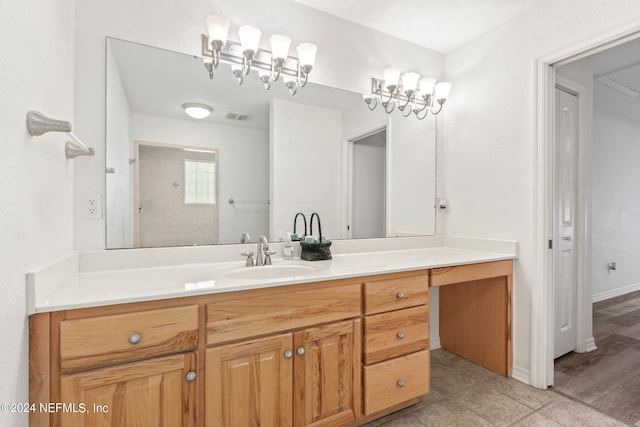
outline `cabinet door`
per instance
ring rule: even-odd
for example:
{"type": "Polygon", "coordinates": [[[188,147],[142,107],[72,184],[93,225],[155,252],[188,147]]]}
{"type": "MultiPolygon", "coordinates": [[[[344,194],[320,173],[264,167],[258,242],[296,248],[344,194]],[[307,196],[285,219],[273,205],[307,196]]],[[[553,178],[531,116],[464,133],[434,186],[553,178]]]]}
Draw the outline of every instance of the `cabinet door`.
{"type": "Polygon", "coordinates": [[[68,426],[102,426],[106,427],[137,426],[172,426],[195,427],[197,423],[196,407],[197,397],[197,380],[194,376],[197,370],[196,353],[188,353],[163,357],[68,375],[62,375],[60,383],[60,401],[68,407],[55,408],[55,415],[60,418],[55,425],[68,426]]]}
{"type": "Polygon", "coordinates": [[[240,427],[261,426],[287,427],[292,425],[292,395],[293,379],[292,334],[288,333],[244,342],[216,347],[206,350],[206,410],[205,417],[206,425],[210,427],[236,426],[240,427]]]}
{"type": "Polygon", "coordinates": [[[294,383],[295,405],[295,426],[335,426],[355,420],[361,413],[361,383],[360,376],[361,354],[361,330],[359,318],[306,329],[294,335],[295,349],[295,378],[294,383]]]}

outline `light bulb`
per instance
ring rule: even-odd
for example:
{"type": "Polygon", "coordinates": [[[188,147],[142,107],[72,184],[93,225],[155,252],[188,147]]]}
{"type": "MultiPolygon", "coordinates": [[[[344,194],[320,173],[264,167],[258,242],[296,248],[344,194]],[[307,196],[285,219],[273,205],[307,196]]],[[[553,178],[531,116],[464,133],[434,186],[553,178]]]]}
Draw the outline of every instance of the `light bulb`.
{"type": "Polygon", "coordinates": [[[398,85],[401,69],[393,67],[389,67],[383,71],[383,75],[385,87],[391,92],[395,91],[395,90],[398,85]]]}
{"type": "Polygon", "coordinates": [[[317,51],[317,45],[310,43],[300,43],[296,48],[297,53],[299,58],[300,65],[304,68],[307,73],[312,69],[315,63],[315,59],[317,51]]]}
{"type": "Polygon", "coordinates": [[[291,40],[288,36],[277,34],[270,36],[270,42],[273,58],[283,63],[287,59],[290,46],[291,40]]]}
{"type": "Polygon", "coordinates": [[[440,82],[435,85],[434,94],[435,99],[439,102],[442,103],[447,100],[452,84],[448,82],[440,82]]]}
{"type": "Polygon", "coordinates": [[[215,41],[219,41],[222,46],[227,42],[228,33],[230,26],[230,22],[225,18],[221,16],[216,15],[212,15],[206,18],[206,23],[208,34],[209,44],[215,41]]]}
{"type": "Polygon", "coordinates": [[[247,54],[252,57],[255,52],[257,52],[262,32],[257,28],[249,25],[245,25],[240,27],[238,31],[243,52],[247,54]]]}
{"type": "Polygon", "coordinates": [[[403,89],[405,93],[412,94],[416,89],[420,75],[414,72],[409,72],[402,75],[402,81],[403,89]]]}

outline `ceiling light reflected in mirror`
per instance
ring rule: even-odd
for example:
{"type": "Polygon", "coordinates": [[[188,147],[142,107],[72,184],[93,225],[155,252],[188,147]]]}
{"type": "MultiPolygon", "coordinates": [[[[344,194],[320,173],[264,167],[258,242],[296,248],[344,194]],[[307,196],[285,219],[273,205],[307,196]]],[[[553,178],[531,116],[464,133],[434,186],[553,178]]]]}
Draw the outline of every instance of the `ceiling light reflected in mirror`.
{"type": "Polygon", "coordinates": [[[185,112],[189,116],[194,119],[203,119],[209,117],[213,110],[213,108],[205,104],[197,103],[186,103],[182,105],[185,112]]]}

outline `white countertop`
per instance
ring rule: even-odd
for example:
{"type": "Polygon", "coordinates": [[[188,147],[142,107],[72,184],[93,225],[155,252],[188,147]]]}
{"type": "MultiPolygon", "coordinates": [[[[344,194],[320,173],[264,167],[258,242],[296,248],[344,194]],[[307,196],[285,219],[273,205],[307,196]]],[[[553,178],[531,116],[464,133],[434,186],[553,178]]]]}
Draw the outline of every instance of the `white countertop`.
{"type": "Polygon", "coordinates": [[[60,262],[58,266],[27,275],[29,314],[62,310],[173,298],[296,284],[389,273],[515,259],[515,250],[511,253],[441,246],[418,249],[395,250],[334,255],[332,260],[308,262],[299,260],[287,261],[280,258],[274,259],[272,267],[245,267],[243,261],[206,263],[189,263],[177,265],[114,269],[98,271],[79,271],[77,255],[60,262]],[[254,279],[248,278],[233,278],[234,275],[262,275],[262,269],[268,269],[276,275],[282,271],[312,270],[296,276],[254,279]]]}

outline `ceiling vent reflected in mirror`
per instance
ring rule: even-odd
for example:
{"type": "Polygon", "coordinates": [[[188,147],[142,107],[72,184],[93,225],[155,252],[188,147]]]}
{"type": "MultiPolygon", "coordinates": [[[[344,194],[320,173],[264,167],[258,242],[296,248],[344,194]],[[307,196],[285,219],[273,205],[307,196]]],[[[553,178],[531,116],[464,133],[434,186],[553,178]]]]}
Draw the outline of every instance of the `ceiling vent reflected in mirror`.
{"type": "Polygon", "coordinates": [[[279,80],[281,75],[285,84],[291,95],[295,95],[299,87],[304,87],[307,83],[309,74],[314,67],[317,47],[314,43],[299,43],[296,48],[298,58],[289,55],[291,40],[288,36],[280,34],[274,34],[269,39],[271,50],[260,49],[259,45],[262,33],[258,28],[248,25],[243,25],[238,29],[239,43],[228,40],[230,21],[222,16],[212,15],[206,19],[207,35],[202,34],[202,52],[205,67],[212,80],[220,62],[231,64],[233,74],[240,85],[244,83],[244,76],[248,76],[253,67],[258,73],[258,77],[265,89],[269,90],[272,83],[279,80]]]}
{"type": "Polygon", "coordinates": [[[227,119],[237,121],[245,121],[250,119],[250,116],[246,114],[236,113],[226,113],[228,114],[224,117],[227,119]]]}

